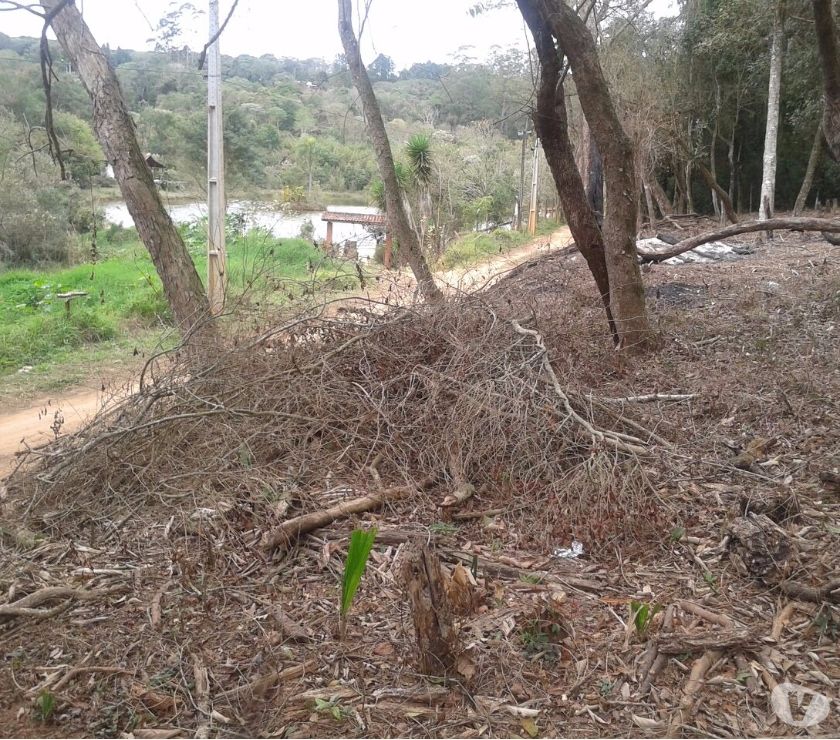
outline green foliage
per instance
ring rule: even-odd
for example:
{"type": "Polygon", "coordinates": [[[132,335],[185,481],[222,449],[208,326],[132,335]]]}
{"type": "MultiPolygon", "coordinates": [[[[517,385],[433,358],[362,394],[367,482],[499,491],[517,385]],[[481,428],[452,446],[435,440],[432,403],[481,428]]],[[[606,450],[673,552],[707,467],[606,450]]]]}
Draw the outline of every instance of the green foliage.
{"type": "Polygon", "coordinates": [[[430,138],[424,134],[415,134],[408,142],[406,146],[406,152],[409,162],[409,166],[414,177],[419,182],[425,184],[430,181],[432,173],[432,166],[431,143],[430,138]]]}
{"type": "Polygon", "coordinates": [[[49,690],[43,690],[38,696],[35,701],[35,711],[37,719],[44,723],[49,722],[55,710],[56,702],[55,696],[49,690]]]}
{"type": "Polygon", "coordinates": [[[316,712],[323,714],[327,714],[337,721],[343,720],[347,714],[347,710],[342,706],[338,700],[327,700],[319,698],[316,698],[314,702],[316,712]]]}
{"type": "MultiPolygon", "coordinates": [[[[172,320],[159,280],[146,250],[135,240],[115,245],[104,242],[101,262],[58,269],[0,271],[0,374],[48,361],[57,353],[83,346],[132,336],[138,329],[169,326],[172,320]],[[56,293],[82,291],[88,296],[74,299],[69,315],[56,293]]],[[[311,242],[297,239],[277,239],[258,229],[241,236],[232,236],[227,253],[231,295],[263,290],[266,300],[278,300],[277,287],[283,280],[311,280],[310,265],[318,265],[339,276],[345,268],[324,261],[323,255],[311,242]]],[[[191,251],[200,276],[206,274],[205,234],[197,228],[191,231],[191,251]]]]}
{"type": "Polygon", "coordinates": [[[369,530],[356,529],[352,532],[343,576],[340,609],[340,616],[345,617],[352,605],[355,595],[367,566],[368,559],[377,533],[376,527],[369,530]]]}
{"type": "Polygon", "coordinates": [[[646,635],[654,616],[661,611],[662,606],[658,604],[651,604],[647,602],[641,602],[633,600],[630,604],[630,617],[633,622],[637,634],[642,638],[646,635]]]}

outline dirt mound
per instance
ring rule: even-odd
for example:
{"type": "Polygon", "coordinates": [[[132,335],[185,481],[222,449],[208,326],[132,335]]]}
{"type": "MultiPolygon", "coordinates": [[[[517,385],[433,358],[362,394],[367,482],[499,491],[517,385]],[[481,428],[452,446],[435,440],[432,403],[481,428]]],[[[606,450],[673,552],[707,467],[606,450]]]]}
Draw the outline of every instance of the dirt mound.
{"type": "Polygon", "coordinates": [[[208,735],[306,736],[789,735],[805,721],[819,734],[837,733],[837,716],[820,714],[840,682],[838,584],[840,376],[837,256],[806,241],[765,249],[734,263],[656,267],[646,274],[663,346],[652,356],[630,365],[612,351],[601,309],[579,257],[557,253],[517,268],[486,292],[433,308],[393,308],[370,302],[347,302],[339,314],[316,310],[232,347],[147,368],[140,392],[75,435],[33,452],[0,495],[0,588],[7,595],[0,607],[0,717],[16,733],[150,737],[208,735]],[[464,648],[455,672],[444,679],[417,674],[411,622],[401,576],[406,547],[418,540],[434,546],[454,582],[471,584],[456,625],[464,648]],[[279,553],[264,548],[265,534],[294,517],[398,486],[410,493],[384,507],[319,528],[279,553]],[[342,640],[336,605],[349,531],[358,525],[379,527],[376,544],[342,640]],[[808,716],[793,700],[785,714],[785,690],[814,696],[808,716]],[[665,301],[673,284],[703,301],[665,301]]]}

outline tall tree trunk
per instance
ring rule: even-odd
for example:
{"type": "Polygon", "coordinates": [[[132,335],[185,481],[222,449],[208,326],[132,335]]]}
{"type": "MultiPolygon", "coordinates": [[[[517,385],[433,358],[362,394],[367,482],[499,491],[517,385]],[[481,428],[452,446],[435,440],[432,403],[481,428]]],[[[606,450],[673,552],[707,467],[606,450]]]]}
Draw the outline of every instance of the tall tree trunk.
{"type": "Polygon", "coordinates": [[[832,0],[813,0],[813,6],[818,47],[823,79],[824,95],[823,131],[829,153],[835,161],[840,161],[840,49],[838,43],[837,29],[832,11],[832,0]]]}
{"type": "MultiPolygon", "coordinates": [[[[134,221],[140,238],[148,250],[162,283],[165,294],[177,324],[183,333],[189,333],[208,314],[209,304],[203,285],[181,237],[163,204],[137,140],[135,127],[127,108],[115,73],[75,5],[69,3],[52,19],[52,27],[60,44],[76,70],[93,103],[93,129],[107,159],[112,166],[128,210],[134,221]]],[[[41,4],[48,12],[58,6],[60,0],[41,0],[41,4]]]]}
{"type": "Polygon", "coordinates": [[[619,341],[610,306],[610,285],[603,239],[595,212],[590,206],[576,162],[568,130],[568,121],[563,84],[560,78],[561,60],[556,50],[549,30],[529,0],[520,0],[519,7],[533,36],[540,63],[540,82],[537,94],[537,108],[534,114],[534,125],[555,183],[569,227],[577,247],[586,261],[603,301],[611,333],[615,341],[619,341]]]}
{"type": "Polygon", "coordinates": [[[351,75],[362,102],[366,120],[366,125],[374,150],[380,175],[384,185],[387,218],[398,238],[400,251],[406,258],[414,274],[423,295],[429,301],[440,301],[443,297],[436,284],[423,254],[415,232],[411,226],[405,210],[399,185],[395,171],[393,157],[380,109],[365,67],[362,61],[359,47],[352,25],[352,0],[338,0],[338,29],[351,75]]]}
{"type": "Polygon", "coordinates": [[[824,140],[822,126],[819,122],[814,138],[806,170],[800,190],[796,199],[793,211],[793,216],[800,216],[805,207],[807,197],[811,189],[816,170],[821,157],[824,145],[824,140]]]}
{"type": "Polygon", "coordinates": [[[611,308],[620,339],[620,346],[630,351],[641,351],[649,346],[652,336],[647,314],[644,289],[635,244],[638,197],[632,145],[617,116],[599,60],[593,37],[580,17],[561,0],[540,0],[540,6],[548,26],[559,43],[559,47],[569,59],[582,108],[603,160],[606,190],[604,221],[602,229],[610,288],[611,308]]]}
{"type": "Polygon", "coordinates": [[[759,221],[771,218],[775,210],[774,198],[776,178],[778,130],[779,126],[781,79],[785,40],[784,35],[784,24],[785,0],[777,0],[774,23],[770,59],[770,67],[767,114],[764,148],[762,182],[759,210],[759,221]]]}

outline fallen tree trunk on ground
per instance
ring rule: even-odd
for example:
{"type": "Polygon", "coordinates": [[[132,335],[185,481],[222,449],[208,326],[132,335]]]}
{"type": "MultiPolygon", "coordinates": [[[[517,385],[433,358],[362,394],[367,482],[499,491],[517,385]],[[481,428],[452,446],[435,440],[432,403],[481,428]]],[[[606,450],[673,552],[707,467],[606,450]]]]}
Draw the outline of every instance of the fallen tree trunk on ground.
{"type": "Polygon", "coordinates": [[[636,248],[643,262],[661,262],[696,248],[707,243],[746,233],[773,230],[815,231],[830,233],[840,233],[840,221],[836,220],[805,217],[794,217],[790,218],[776,218],[736,224],[714,231],[687,238],[679,241],[669,250],[662,252],[656,252],[640,247],[636,248]]]}
{"type": "Polygon", "coordinates": [[[266,533],[262,543],[265,550],[270,551],[280,548],[287,548],[302,535],[323,527],[338,519],[377,508],[385,503],[399,499],[416,490],[428,490],[437,480],[437,476],[429,476],[416,486],[397,486],[386,489],[379,493],[348,500],[329,508],[320,510],[289,519],[278,527],[266,533]]]}

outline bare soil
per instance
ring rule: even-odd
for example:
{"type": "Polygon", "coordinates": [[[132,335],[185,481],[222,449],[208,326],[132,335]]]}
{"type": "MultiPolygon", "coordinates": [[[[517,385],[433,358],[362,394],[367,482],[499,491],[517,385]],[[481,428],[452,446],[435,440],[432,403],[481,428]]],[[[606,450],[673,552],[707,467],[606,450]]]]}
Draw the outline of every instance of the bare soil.
{"type": "Polygon", "coordinates": [[[817,237],[789,235],[732,262],[649,267],[644,275],[661,346],[645,358],[625,358],[613,352],[597,297],[581,259],[558,251],[521,263],[484,291],[432,308],[354,302],[336,317],[312,319],[260,343],[215,356],[210,373],[161,373],[147,394],[124,402],[73,437],[64,437],[24,461],[1,495],[0,715],[2,734],[36,736],[456,736],[836,736],[838,732],[840,597],[840,252],[817,237]],[[458,563],[476,579],[457,617],[459,662],[439,677],[418,673],[411,616],[400,574],[407,548],[416,540],[433,545],[453,577],[458,563]],[[288,518],[395,485],[412,485],[429,475],[438,476],[433,487],[312,532],[282,551],[265,550],[265,535],[288,518]],[[380,530],[343,638],[338,633],[337,601],[349,533],[357,525],[380,530]],[[571,415],[547,375],[533,336],[517,332],[517,325],[542,337],[558,384],[584,425],[571,415]],[[639,455],[607,442],[611,434],[643,443],[639,455]],[[584,545],[580,558],[552,557],[575,538],[584,545]],[[47,694],[56,702],[48,718],[40,717],[36,699],[47,694]],[[476,490],[462,503],[444,505],[467,482],[476,490]]]}

